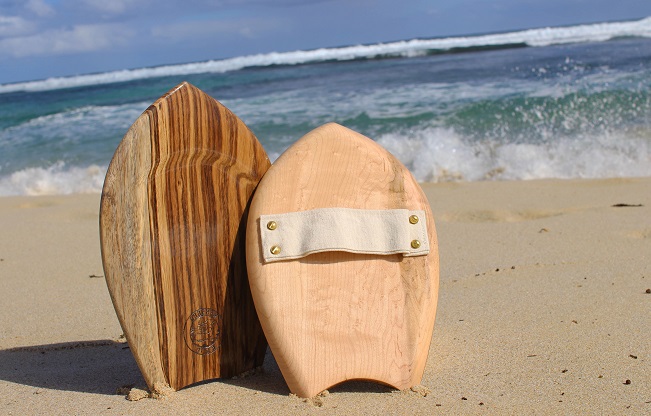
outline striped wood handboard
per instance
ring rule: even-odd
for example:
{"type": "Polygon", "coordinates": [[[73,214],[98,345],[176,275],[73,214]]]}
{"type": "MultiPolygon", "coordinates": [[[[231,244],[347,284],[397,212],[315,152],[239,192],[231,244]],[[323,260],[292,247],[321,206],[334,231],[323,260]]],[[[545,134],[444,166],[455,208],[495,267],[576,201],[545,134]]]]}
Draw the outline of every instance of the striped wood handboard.
{"type": "Polygon", "coordinates": [[[119,146],[109,167],[102,195],[100,214],[100,231],[106,279],[117,314],[132,351],[151,390],[168,383],[175,390],[193,383],[213,378],[233,376],[263,364],[266,342],[252,302],[245,266],[245,228],[248,203],[257,184],[270,165],[262,146],[239,118],[218,102],[190,84],[182,83],[151,105],[133,125],[119,146]]]}

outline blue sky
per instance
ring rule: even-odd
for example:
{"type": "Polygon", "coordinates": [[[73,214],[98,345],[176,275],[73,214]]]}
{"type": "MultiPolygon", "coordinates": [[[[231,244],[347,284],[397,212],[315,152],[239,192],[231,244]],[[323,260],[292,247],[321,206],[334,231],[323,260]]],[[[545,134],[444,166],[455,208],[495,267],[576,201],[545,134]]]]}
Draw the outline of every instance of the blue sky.
{"type": "Polygon", "coordinates": [[[651,15],[651,0],[397,0],[57,0],[0,0],[0,83],[4,83],[130,68],[215,59],[258,53],[388,41],[421,37],[436,37],[584,23],[642,18],[651,15]]]}

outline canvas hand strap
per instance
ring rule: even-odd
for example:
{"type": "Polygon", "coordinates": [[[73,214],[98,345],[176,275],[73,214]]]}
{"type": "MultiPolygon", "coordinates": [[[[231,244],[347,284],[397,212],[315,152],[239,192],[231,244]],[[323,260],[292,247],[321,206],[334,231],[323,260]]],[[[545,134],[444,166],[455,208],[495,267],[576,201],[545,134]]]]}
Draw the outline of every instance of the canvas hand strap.
{"type": "Polygon", "coordinates": [[[421,256],[429,253],[429,242],[425,214],[423,210],[394,209],[390,210],[371,210],[340,208],[323,208],[311,210],[269,215],[261,215],[259,224],[262,240],[263,255],[265,262],[271,262],[301,258],[311,254],[332,251],[341,251],[354,253],[380,255],[401,254],[405,256],[421,256]]]}

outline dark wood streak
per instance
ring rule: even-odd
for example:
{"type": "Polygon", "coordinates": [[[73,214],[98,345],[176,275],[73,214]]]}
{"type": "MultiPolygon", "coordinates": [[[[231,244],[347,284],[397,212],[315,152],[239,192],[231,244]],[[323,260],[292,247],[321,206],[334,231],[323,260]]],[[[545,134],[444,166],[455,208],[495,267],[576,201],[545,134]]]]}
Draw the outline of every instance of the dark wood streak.
{"type": "Polygon", "coordinates": [[[207,379],[233,376],[262,364],[266,343],[253,304],[246,273],[244,249],[245,213],[253,190],[270,164],[259,142],[243,123],[224,106],[189,84],[182,84],[159,100],[147,110],[151,120],[152,162],[149,178],[149,194],[153,273],[157,307],[162,366],[171,386],[176,389],[207,379]],[[192,313],[202,308],[209,308],[218,312],[217,326],[220,332],[214,350],[188,347],[186,324],[192,313]]]}
{"type": "MultiPolygon", "coordinates": [[[[158,156],[160,153],[160,143],[158,125],[158,111],[156,105],[152,105],[145,111],[149,115],[151,142],[152,165],[148,179],[149,188],[148,193],[150,220],[150,235],[155,236],[159,235],[158,216],[153,214],[156,212],[158,204],[156,183],[153,179],[154,172],[157,172],[160,160],[158,156]]],[[[157,305],[156,311],[158,322],[158,328],[165,327],[166,325],[165,309],[162,295],[163,291],[161,279],[156,277],[156,271],[160,269],[155,267],[153,271],[155,276],[153,280],[154,286],[154,292],[157,305]]],[[[152,265],[160,265],[160,249],[158,245],[158,238],[151,237],[151,245],[152,265]]],[[[161,354],[161,365],[169,384],[169,375],[166,370],[169,368],[169,362],[167,354],[161,354]]],[[[159,342],[163,345],[167,345],[167,338],[166,333],[159,330],[159,342]]]]}

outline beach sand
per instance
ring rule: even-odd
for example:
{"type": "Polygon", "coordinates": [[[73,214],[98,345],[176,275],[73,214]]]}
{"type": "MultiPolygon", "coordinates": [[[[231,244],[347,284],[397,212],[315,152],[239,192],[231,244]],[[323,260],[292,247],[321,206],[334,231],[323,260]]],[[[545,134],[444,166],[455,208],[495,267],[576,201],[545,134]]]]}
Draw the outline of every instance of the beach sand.
{"type": "Polygon", "coordinates": [[[165,399],[125,400],[130,386],[145,386],[116,318],[103,277],[98,231],[99,195],[0,197],[0,414],[383,414],[651,414],[651,292],[651,238],[651,178],[594,180],[552,180],[423,184],[435,216],[440,247],[441,277],[438,313],[423,384],[430,390],[426,396],[414,391],[399,392],[378,384],[354,381],[331,388],[327,396],[307,401],[291,396],[272,356],[268,352],[263,371],[246,377],[205,383],[178,391],[165,399]]]}

